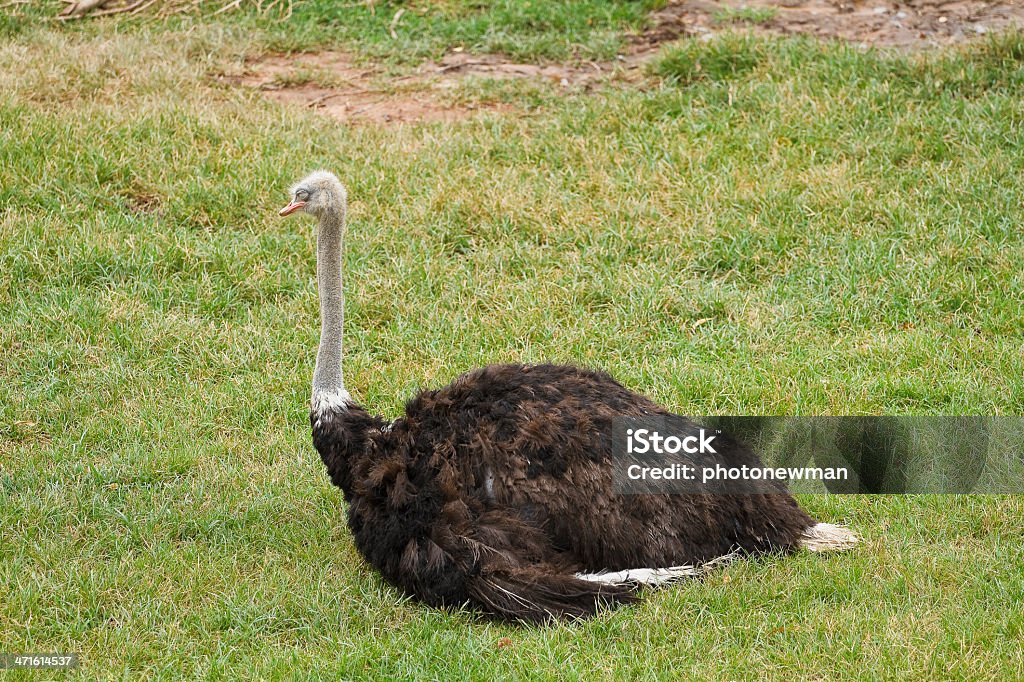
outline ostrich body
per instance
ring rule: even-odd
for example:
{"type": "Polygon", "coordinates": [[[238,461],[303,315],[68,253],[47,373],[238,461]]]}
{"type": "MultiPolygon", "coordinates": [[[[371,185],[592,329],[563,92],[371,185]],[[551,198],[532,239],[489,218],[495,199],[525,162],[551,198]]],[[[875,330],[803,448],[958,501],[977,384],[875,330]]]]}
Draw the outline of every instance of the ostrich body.
{"type": "MultiPolygon", "coordinates": [[[[638,588],[694,574],[731,552],[793,551],[802,545],[814,549],[849,546],[857,537],[844,529],[815,522],[784,489],[769,495],[614,495],[612,487],[610,434],[614,417],[672,415],[648,399],[625,388],[607,374],[571,366],[492,365],[464,374],[444,389],[423,391],[407,403],[405,416],[388,423],[354,403],[342,380],[343,298],[341,275],[347,192],[334,175],[323,171],[311,174],[292,189],[293,199],[280,215],[303,211],[318,218],[317,267],[322,334],[313,377],[310,416],[314,444],[333,482],[342,490],[348,509],[348,524],[359,552],[390,584],[433,606],[470,605],[499,617],[535,622],[592,615],[601,607],[636,601],[638,588]]],[[[756,454],[724,436],[717,452],[730,463],[760,466],[756,454]]]]}

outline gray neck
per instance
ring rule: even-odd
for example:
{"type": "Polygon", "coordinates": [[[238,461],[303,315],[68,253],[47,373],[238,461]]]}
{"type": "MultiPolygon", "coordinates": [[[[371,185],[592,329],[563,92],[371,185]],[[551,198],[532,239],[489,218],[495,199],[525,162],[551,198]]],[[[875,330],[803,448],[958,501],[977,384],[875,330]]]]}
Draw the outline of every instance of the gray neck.
{"type": "Polygon", "coordinates": [[[345,390],[342,372],[344,297],[342,283],[342,260],[345,225],[345,205],[321,214],[317,240],[317,273],[321,320],[321,335],[312,384],[312,402],[345,403],[348,399],[348,394],[345,390]]]}

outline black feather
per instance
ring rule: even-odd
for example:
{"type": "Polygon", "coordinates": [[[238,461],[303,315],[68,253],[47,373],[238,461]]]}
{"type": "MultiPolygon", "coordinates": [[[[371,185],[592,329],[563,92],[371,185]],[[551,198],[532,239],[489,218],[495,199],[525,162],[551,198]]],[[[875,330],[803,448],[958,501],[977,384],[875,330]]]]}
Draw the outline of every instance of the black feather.
{"type": "MultiPolygon", "coordinates": [[[[791,551],[797,547],[801,533],[815,523],[788,493],[765,495],[614,495],[612,488],[610,439],[613,417],[670,414],[646,398],[628,390],[606,374],[570,366],[495,365],[467,373],[442,390],[423,392],[407,404],[405,417],[388,424],[357,406],[311,415],[314,442],[334,484],[340,487],[348,504],[348,521],[360,553],[392,584],[431,606],[471,605],[493,615],[530,622],[590,616],[601,608],[635,601],[633,588],[578,580],[574,573],[703,563],[738,549],[748,552],[791,551]]],[[[758,464],[758,456],[737,442],[722,438],[719,454],[728,461],[758,464]]]]}

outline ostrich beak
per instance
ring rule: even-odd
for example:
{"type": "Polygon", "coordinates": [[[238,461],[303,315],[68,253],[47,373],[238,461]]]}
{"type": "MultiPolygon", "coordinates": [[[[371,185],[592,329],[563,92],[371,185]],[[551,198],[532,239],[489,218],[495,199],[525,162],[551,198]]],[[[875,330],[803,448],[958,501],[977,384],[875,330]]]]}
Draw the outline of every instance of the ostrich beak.
{"type": "Polygon", "coordinates": [[[305,206],[307,202],[301,201],[293,201],[285,207],[280,210],[279,213],[280,216],[287,216],[291,214],[305,206]]]}

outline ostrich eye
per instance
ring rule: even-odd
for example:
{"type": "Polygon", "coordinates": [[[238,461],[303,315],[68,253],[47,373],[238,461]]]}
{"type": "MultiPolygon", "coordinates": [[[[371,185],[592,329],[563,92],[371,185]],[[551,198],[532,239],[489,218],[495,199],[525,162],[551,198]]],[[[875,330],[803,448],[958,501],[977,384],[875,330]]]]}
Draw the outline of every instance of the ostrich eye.
{"type": "Polygon", "coordinates": [[[309,197],[309,193],[305,190],[299,190],[295,191],[295,198],[301,201],[306,201],[309,197]]]}

